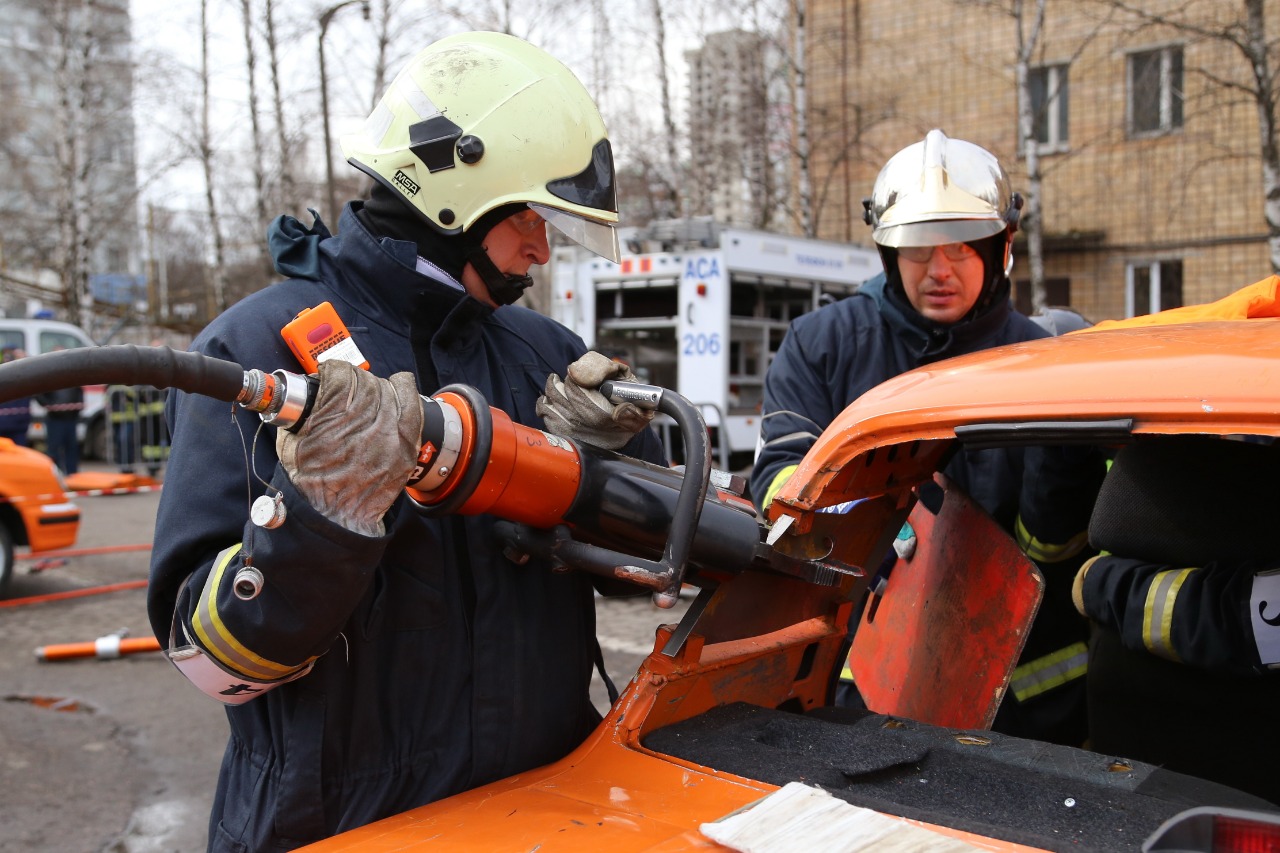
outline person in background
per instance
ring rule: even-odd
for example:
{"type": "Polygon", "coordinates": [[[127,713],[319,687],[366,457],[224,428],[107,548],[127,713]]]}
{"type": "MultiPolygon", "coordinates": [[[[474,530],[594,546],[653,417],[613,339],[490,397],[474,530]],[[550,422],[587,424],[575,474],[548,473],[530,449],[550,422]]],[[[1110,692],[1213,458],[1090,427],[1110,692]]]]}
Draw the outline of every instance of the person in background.
{"type": "MultiPolygon", "coordinates": [[[[895,154],[881,170],[863,207],[885,269],[854,295],[794,319],[766,374],[761,431],[749,492],[762,513],[821,433],[849,403],[879,383],[912,369],[961,354],[1044,337],[1049,333],[1010,307],[1012,243],[1022,205],[998,159],[983,147],[934,131],[895,154]]],[[[1048,580],[1044,602],[993,728],[1004,733],[1078,745],[1086,738],[1083,685],[1087,654],[1087,626],[1070,604],[1070,584],[1085,549],[1089,510],[1105,469],[1103,459],[1080,460],[1077,452],[1054,447],[1029,451],[1018,449],[961,450],[945,470],[947,478],[998,521],[1041,566],[1048,580]]],[[[921,498],[928,504],[941,498],[926,489],[921,498]]],[[[904,529],[903,543],[914,542],[914,533],[904,529]]]]}
{"type": "Polygon", "coordinates": [[[113,384],[106,388],[107,407],[111,429],[113,455],[118,471],[122,474],[133,474],[139,454],[138,441],[138,398],[137,389],[133,386],[113,384]]]}
{"type": "Polygon", "coordinates": [[[153,479],[159,477],[169,454],[168,430],[164,420],[164,413],[168,390],[147,386],[140,386],[135,389],[137,402],[138,421],[137,422],[139,454],[149,476],[153,479]]]}
{"type": "MultiPolygon", "coordinates": [[[[26,447],[29,443],[28,434],[31,425],[30,398],[20,398],[0,404],[0,437],[9,438],[17,445],[26,447]]],[[[5,347],[0,353],[0,363],[12,361],[25,357],[25,351],[18,347],[5,347]]]]}
{"type": "MultiPolygon", "coordinates": [[[[84,406],[83,387],[75,386],[38,395],[35,400],[45,407],[47,453],[67,476],[79,471],[79,442],[77,429],[84,406]]],[[[52,351],[64,351],[65,347],[55,347],[52,351]]]]}
{"type": "Polygon", "coordinates": [[[1275,725],[1275,710],[1280,704],[1280,563],[1272,533],[1277,504],[1274,485],[1280,474],[1280,446],[1260,436],[1223,439],[1196,434],[1145,438],[1120,448],[1102,486],[1089,528],[1090,542],[1102,552],[1080,567],[1073,586],[1073,603],[1094,624],[1088,679],[1090,747],[1096,751],[1133,758],[1239,788],[1280,805],[1280,780],[1273,759],[1280,754],[1280,732],[1275,725]]]}
{"type": "Polygon", "coordinates": [[[549,260],[548,223],[591,250],[617,262],[615,171],[603,120],[584,87],[561,62],[521,39],[492,32],[450,36],[423,49],[400,71],[361,129],[341,141],[349,162],[374,180],[369,200],[346,204],[336,237],[317,219],[312,228],[283,216],[268,229],[276,269],[290,277],[233,305],[194,341],[193,350],[267,371],[301,369],[280,331],[300,313],[329,301],[370,369],[335,357],[319,363],[315,405],[297,433],[264,426],[256,415],[210,399],[174,392],[168,403],[171,449],[157,520],[148,602],[151,625],[184,677],[226,707],[230,733],[210,819],[210,850],[288,850],[563,757],[601,721],[588,694],[593,665],[599,659],[593,593],[608,583],[578,572],[557,572],[540,557],[519,565],[505,556],[491,516],[430,516],[402,493],[418,461],[424,415],[419,397],[454,383],[469,384],[514,421],[622,451],[658,465],[666,461],[648,417],[631,405],[613,406],[596,388],[605,378],[630,379],[627,367],[587,350],[582,340],[551,319],[514,303],[532,283],[528,270],[549,260]],[[283,511],[283,523],[259,527],[249,522],[249,502],[256,498],[283,511]],[[242,599],[233,580],[250,564],[261,576],[260,591],[242,599]]]}

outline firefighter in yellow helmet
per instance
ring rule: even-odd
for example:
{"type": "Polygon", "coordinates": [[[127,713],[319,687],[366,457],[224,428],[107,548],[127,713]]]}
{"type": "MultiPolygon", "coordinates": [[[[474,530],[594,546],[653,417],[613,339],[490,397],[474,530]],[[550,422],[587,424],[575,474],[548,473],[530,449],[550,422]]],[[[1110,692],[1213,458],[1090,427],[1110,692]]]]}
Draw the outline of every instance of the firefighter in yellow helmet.
{"type": "MultiPolygon", "coordinates": [[[[282,216],[268,232],[276,266],[288,278],[235,304],[194,341],[195,350],[266,370],[300,370],[280,331],[303,310],[328,301],[347,326],[368,372],[338,357],[321,361],[315,410],[297,434],[271,428],[255,442],[256,416],[241,413],[232,427],[224,404],[180,393],[170,400],[171,451],[159,513],[148,604],[152,625],[184,677],[226,707],[231,731],[210,823],[210,850],[289,849],[559,758],[579,743],[601,719],[587,692],[596,655],[593,582],[586,574],[555,572],[539,558],[519,566],[504,557],[489,516],[427,518],[401,494],[416,461],[423,419],[419,396],[456,382],[473,386],[516,422],[542,428],[541,414],[586,401],[604,417],[581,432],[653,463],[664,462],[659,442],[640,413],[614,409],[588,382],[556,384],[558,398],[538,403],[547,380],[590,355],[580,339],[550,319],[513,303],[530,284],[528,271],[549,259],[547,222],[605,257],[616,257],[614,170],[604,123],[586,90],[561,62],[522,40],[495,33],[468,33],[437,41],[409,60],[358,133],[341,140],[350,163],[375,179],[370,200],[346,205],[336,234],[282,216]],[[256,595],[236,592],[234,577],[250,563],[263,580],[256,595]],[[247,516],[246,483],[270,511],[258,527],[247,516]],[[246,478],[245,447],[252,447],[251,477],[246,478]]],[[[592,380],[625,372],[592,360],[592,380]]]]}
{"type": "MultiPolygon", "coordinates": [[[[1048,333],[1010,305],[1012,246],[1022,204],[997,158],[985,148],[935,129],[895,154],[881,170],[863,207],[885,269],[852,296],[795,319],[766,375],[761,432],[749,490],[763,511],[825,428],[854,399],[885,380],[922,365],[995,346],[1045,337],[1048,333]]],[[[1079,745],[1085,736],[1083,692],[1087,627],[1070,604],[1070,582],[1081,559],[1091,504],[1105,470],[1102,459],[1076,459],[1069,450],[961,450],[945,470],[947,477],[1012,533],[1050,576],[1045,601],[994,727],[1007,733],[1079,745]]],[[[902,560],[910,559],[915,533],[905,527],[894,547],[902,560]]],[[[927,504],[938,497],[928,492],[921,497],[927,504]]]]}

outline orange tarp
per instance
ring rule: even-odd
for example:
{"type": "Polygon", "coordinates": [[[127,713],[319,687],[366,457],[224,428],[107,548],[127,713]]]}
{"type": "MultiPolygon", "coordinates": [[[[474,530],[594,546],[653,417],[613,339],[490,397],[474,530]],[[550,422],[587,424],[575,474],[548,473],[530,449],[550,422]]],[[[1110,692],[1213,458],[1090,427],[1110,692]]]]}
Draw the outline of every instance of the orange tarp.
{"type": "Polygon", "coordinates": [[[1230,320],[1280,317],[1280,276],[1272,275],[1264,279],[1234,292],[1214,302],[1181,307],[1122,320],[1103,321],[1084,331],[1118,328],[1127,328],[1215,320],[1230,320]]]}

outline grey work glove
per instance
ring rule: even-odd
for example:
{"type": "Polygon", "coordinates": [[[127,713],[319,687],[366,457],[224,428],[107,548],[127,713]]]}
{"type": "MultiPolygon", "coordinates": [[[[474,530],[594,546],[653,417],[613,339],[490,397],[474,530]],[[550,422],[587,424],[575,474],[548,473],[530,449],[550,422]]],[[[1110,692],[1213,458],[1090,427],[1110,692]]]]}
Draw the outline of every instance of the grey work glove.
{"type": "Polygon", "coordinates": [[[629,442],[634,435],[648,426],[654,414],[629,403],[614,405],[597,390],[606,380],[638,381],[628,366],[591,350],[570,365],[563,381],[554,374],[548,376],[543,395],[537,402],[536,409],[551,433],[609,450],[617,450],[629,442]]]}
{"type": "Polygon", "coordinates": [[[403,371],[383,380],[342,360],[332,359],[319,364],[319,392],[310,416],[296,433],[280,429],[276,441],[277,455],[291,482],[316,510],[345,528],[370,537],[384,534],[383,516],[405,486],[415,466],[421,440],[423,417],[420,398],[413,375],[403,371]]]}

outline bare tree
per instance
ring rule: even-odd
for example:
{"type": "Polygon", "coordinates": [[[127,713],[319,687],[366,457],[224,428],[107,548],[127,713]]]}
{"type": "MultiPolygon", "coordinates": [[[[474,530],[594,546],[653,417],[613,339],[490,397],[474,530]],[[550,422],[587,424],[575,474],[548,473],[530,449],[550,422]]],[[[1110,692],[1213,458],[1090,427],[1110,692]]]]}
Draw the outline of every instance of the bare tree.
{"type": "Polygon", "coordinates": [[[381,0],[375,17],[377,22],[375,29],[376,48],[373,75],[373,82],[370,109],[375,109],[386,88],[389,69],[389,51],[396,26],[396,22],[393,17],[391,0],[381,0]]]}
{"type": "Polygon", "coordinates": [[[665,146],[667,158],[666,183],[668,194],[669,215],[678,216],[684,213],[680,190],[680,162],[677,146],[677,133],[675,123],[675,113],[670,92],[666,56],[667,51],[666,30],[662,0],[650,0],[654,26],[654,45],[657,53],[658,65],[659,105],[665,132],[665,146]]]}
{"type": "Polygon", "coordinates": [[[89,191],[88,120],[94,57],[93,16],[96,7],[93,1],[59,0],[53,8],[56,58],[55,79],[59,93],[59,123],[63,131],[57,141],[59,236],[58,266],[65,289],[65,304],[68,314],[83,327],[91,326],[92,296],[89,279],[90,234],[88,209],[89,191]]]}
{"type": "Polygon", "coordinates": [[[805,0],[792,0],[792,12],[794,31],[793,71],[794,75],[793,94],[795,129],[800,222],[802,234],[807,237],[815,237],[816,231],[812,210],[811,152],[807,114],[807,77],[806,60],[807,26],[805,0]]]}
{"type": "Polygon", "coordinates": [[[1142,24],[1167,28],[1193,38],[1229,46],[1238,53],[1245,66],[1238,76],[1229,76],[1207,66],[1187,67],[1187,72],[1200,76],[1213,92],[1239,95],[1252,102],[1257,112],[1259,148],[1257,154],[1261,163],[1264,219],[1266,223],[1272,271],[1280,274],[1280,142],[1277,130],[1277,102],[1280,86],[1270,60],[1277,49],[1277,42],[1267,36],[1264,0],[1239,0],[1237,15],[1228,14],[1225,3],[1199,4],[1192,2],[1175,3],[1166,12],[1157,12],[1143,6],[1123,0],[1094,0],[1142,24]]]}
{"type": "Polygon", "coordinates": [[[201,118],[199,130],[198,151],[205,182],[206,215],[213,244],[213,267],[207,272],[211,279],[209,314],[214,314],[225,310],[228,306],[226,295],[226,269],[224,240],[214,188],[214,154],[210,116],[211,99],[210,92],[210,72],[208,0],[201,0],[200,32],[201,40],[201,118]]]}
{"type": "Polygon", "coordinates": [[[265,36],[269,60],[269,77],[271,84],[280,174],[280,203],[285,211],[296,211],[299,205],[288,130],[284,108],[285,101],[281,83],[282,74],[279,56],[280,47],[274,12],[274,0],[265,0],[264,16],[265,36]]]}
{"type": "MultiPolygon", "coordinates": [[[[269,215],[268,207],[266,171],[266,149],[259,117],[259,109],[257,71],[257,50],[255,45],[252,4],[251,0],[240,0],[246,61],[248,94],[248,109],[251,133],[253,189],[255,217],[254,230],[260,235],[265,234],[269,215]]],[[[268,275],[273,268],[263,249],[263,243],[259,241],[257,254],[259,265],[265,264],[265,271],[268,275]]]]}
{"type": "MultiPolygon", "coordinates": [[[[1041,153],[1040,131],[1047,119],[1046,113],[1065,93],[1060,90],[1063,77],[1046,78],[1040,104],[1033,95],[1032,75],[1045,52],[1045,23],[1049,0],[955,0],[959,5],[978,7],[1008,18],[1012,21],[1015,40],[1014,65],[1014,84],[1017,108],[1017,151],[1024,164],[1027,184],[1021,189],[1024,203],[1018,226],[1025,236],[1032,311],[1040,314],[1048,305],[1045,272],[1044,249],[1045,227],[1043,218],[1045,169],[1041,153]]],[[[1078,58],[1103,28],[1100,22],[1070,46],[1070,54],[1061,58],[1068,66],[1078,58]]]]}
{"type": "MultiPolygon", "coordinates": [[[[1033,0],[1032,19],[1028,25],[1026,4],[1021,0],[1013,0],[1009,10],[1014,22],[1016,36],[1015,73],[1017,97],[1019,148],[1023,156],[1027,173],[1027,184],[1020,226],[1026,234],[1031,296],[1033,313],[1041,313],[1048,307],[1044,276],[1042,204],[1042,178],[1039,162],[1039,143],[1035,129],[1037,124],[1033,109],[1029,81],[1031,61],[1040,41],[1044,23],[1046,0],[1033,0]]],[[[1046,103],[1052,102],[1053,98],[1045,98],[1046,103]]]]}

